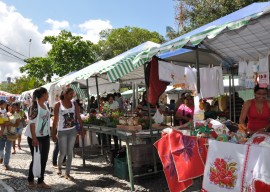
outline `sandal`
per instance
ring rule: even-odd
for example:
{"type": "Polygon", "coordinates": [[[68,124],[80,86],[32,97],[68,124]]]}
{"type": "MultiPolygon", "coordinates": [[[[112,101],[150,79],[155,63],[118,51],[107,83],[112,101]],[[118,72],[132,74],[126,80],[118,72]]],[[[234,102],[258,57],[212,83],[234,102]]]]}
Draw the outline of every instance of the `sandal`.
{"type": "Polygon", "coordinates": [[[65,175],[64,177],[66,177],[64,178],[70,181],[74,181],[74,177],[73,177],[69,175],[65,175]]]}
{"type": "Polygon", "coordinates": [[[28,188],[31,189],[37,188],[36,187],[36,186],[34,182],[29,182],[28,184],[28,188]]]}
{"type": "Polygon", "coordinates": [[[50,189],[51,189],[51,187],[43,182],[39,184],[37,184],[37,188],[50,189]]]}

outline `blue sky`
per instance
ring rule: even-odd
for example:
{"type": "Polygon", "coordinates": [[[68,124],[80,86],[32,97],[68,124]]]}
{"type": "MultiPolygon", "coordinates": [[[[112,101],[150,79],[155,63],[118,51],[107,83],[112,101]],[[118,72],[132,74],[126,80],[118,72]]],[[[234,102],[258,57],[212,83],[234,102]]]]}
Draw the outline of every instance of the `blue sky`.
{"type": "Polygon", "coordinates": [[[0,66],[6,66],[0,69],[0,82],[5,80],[9,77],[14,78],[22,75],[18,69],[25,64],[22,60],[29,56],[34,57],[44,57],[50,49],[50,45],[45,45],[41,42],[45,36],[52,35],[58,35],[60,31],[64,29],[70,31],[75,35],[80,35],[86,40],[90,40],[96,44],[99,39],[99,32],[104,29],[119,28],[129,26],[144,28],[150,31],[156,31],[165,37],[166,33],[166,26],[170,26],[175,27],[174,15],[176,0],[0,0],[0,48],[6,49],[4,45],[22,54],[21,56],[14,52],[19,57],[19,59],[0,49],[0,66]],[[31,43],[28,42],[31,38],[31,43]]]}
{"type": "Polygon", "coordinates": [[[113,28],[117,28],[127,26],[127,25],[145,28],[151,31],[156,31],[163,35],[166,35],[166,26],[175,26],[174,18],[175,0],[75,0],[42,0],[1,0],[8,5],[13,5],[19,13],[20,13],[25,17],[31,19],[34,24],[38,26],[41,32],[47,29],[48,25],[45,21],[49,18],[60,21],[65,20],[74,25],[81,23],[86,20],[93,19],[109,20],[113,28]]]}

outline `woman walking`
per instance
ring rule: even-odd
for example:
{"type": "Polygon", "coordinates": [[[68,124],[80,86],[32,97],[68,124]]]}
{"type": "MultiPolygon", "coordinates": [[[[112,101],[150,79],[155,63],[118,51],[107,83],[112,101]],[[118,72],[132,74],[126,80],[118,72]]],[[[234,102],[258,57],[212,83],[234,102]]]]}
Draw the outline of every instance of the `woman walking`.
{"type": "MultiPolygon", "coordinates": [[[[66,169],[64,177],[68,180],[75,180],[70,174],[72,159],[73,150],[77,134],[76,125],[78,121],[82,128],[82,122],[79,111],[79,107],[77,103],[72,101],[74,93],[73,89],[67,87],[61,94],[59,102],[55,104],[54,111],[53,133],[52,136],[54,142],[58,140],[59,150],[60,154],[58,158],[58,170],[57,174],[60,175],[62,174],[62,165],[64,157],[66,156],[66,169]]],[[[84,135],[83,130],[81,133],[83,137],[84,135]]]]}
{"type": "Polygon", "coordinates": [[[31,150],[32,160],[29,167],[28,180],[29,184],[29,188],[33,188],[37,186],[38,188],[50,189],[51,187],[47,185],[44,181],[44,175],[50,147],[50,122],[49,124],[50,116],[50,111],[45,103],[48,99],[48,91],[42,87],[35,90],[33,94],[33,100],[29,110],[29,124],[25,133],[27,137],[28,144],[31,150]],[[36,186],[34,182],[33,167],[33,162],[34,148],[38,146],[40,151],[41,167],[41,175],[38,179],[37,185],[36,186]]]}

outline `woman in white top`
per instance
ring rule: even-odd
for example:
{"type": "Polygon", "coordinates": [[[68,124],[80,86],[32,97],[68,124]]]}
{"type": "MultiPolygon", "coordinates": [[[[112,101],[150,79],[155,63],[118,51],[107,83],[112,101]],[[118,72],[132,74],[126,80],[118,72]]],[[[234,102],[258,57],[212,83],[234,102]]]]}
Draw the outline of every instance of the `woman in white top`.
{"type": "Polygon", "coordinates": [[[41,167],[41,175],[38,179],[37,186],[39,188],[50,189],[51,187],[44,183],[44,175],[50,147],[50,111],[45,103],[48,99],[48,93],[46,88],[40,87],[34,91],[33,96],[32,104],[29,109],[29,113],[28,115],[29,119],[29,123],[25,132],[32,156],[32,160],[29,167],[28,180],[29,185],[27,186],[30,188],[35,188],[34,178],[33,171],[33,159],[34,151],[38,146],[40,151],[41,167]]]}
{"type": "MultiPolygon", "coordinates": [[[[59,150],[60,154],[58,160],[58,175],[61,175],[62,173],[61,169],[64,157],[66,156],[66,167],[65,178],[69,180],[75,180],[70,174],[71,163],[72,163],[73,150],[77,134],[76,125],[77,124],[76,119],[79,122],[81,127],[83,127],[82,122],[79,111],[79,107],[77,103],[72,101],[74,93],[73,89],[67,87],[61,94],[59,102],[55,104],[54,111],[53,133],[52,136],[54,142],[56,142],[58,137],[59,150]],[[57,133],[57,138],[56,136],[57,133]]],[[[82,136],[85,134],[81,131],[82,136]]]]}

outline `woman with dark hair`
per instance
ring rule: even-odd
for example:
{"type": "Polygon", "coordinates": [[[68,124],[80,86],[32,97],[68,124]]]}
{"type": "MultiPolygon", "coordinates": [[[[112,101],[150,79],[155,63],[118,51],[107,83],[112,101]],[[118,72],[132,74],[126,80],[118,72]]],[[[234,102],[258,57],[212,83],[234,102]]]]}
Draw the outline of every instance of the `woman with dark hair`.
{"type": "MultiPolygon", "coordinates": [[[[70,174],[72,159],[73,150],[77,134],[76,125],[76,119],[79,122],[81,127],[83,127],[82,122],[79,111],[79,107],[77,102],[72,102],[72,97],[73,99],[74,92],[72,88],[66,88],[61,94],[59,102],[55,104],[54,111],[53,132],[52,137],[54,142],[58,140],[59,150],[60,154],[58,158],[58,170],[57,174],[62,176],[62,165],[64,157],[66,156],[66,169],[64,177],[68,180],[75,180],[70,174]]],[[[82,128],[81,134],[84,136],[84,132],[82,128]]]]}
{"type": "Polygon", "coordinates": [[[4,157],[3,161],[2,158],[0,161],[4,163],[4,169],[6,170],[10,170],[9,162],[10,160],[10,155],[11,151],[12,143],[17,137],[16,133],[15,131],[17,126],[19,125],[20,121],[19,115],[16,113],[17,107],[15,103],[13,103],[9,109],[9,114],[8,121],[4,122],[3,126],[1,127],[0,134],[0,156],[1,158],[4,157]],[[4,148],[5,149],[5,153],[3,156],[4,148]]]}
{"type": "Polygon", "coordinates": [[[28,180],[29,185],[27,186],[30,188],[34,188],[37,186],[39,188],[50,189],[51,187],[47,185],[44,181],[44,175],[50,147],[50,111],[45,103],[48,99],[48,93],[46,88],[40,87],[34,91],[33,96],[32,103],[29,109],[29,113],[28,115],[29,119],[29,123],[25,133],[27,137],[28,145],[29,145],[32,157],[32,160],[29,167],[28,180]],[[41,176],[38,178],[37,185],[35,185],[34,181],[33,168],[33,159],[35,147],[39,147],[41,158],[41,176]]]}
{"type": "Polygon", "coordinates": [[[111,112],[118,111],[119,111],[119,104],[116,100],[115,102],[115,96],[112,94],[108,94],[107,97],[107,99],[111,112]]]}
{"type": "Polygon", "coordinates": [[[270,112],[269,113],[270,106],[270,102],[268,101],[267,100],[267,96],[268,92],[267,88],[260,87],[258,83],[254,89],[254,99],[248,100],[244,103],[241,113],[240,117],[239,122],[244,128],[247,128],[247,131],[251,134],[252,134],[258,131],[260,132],[269,131],[270,126],[269,122],[270,112]],[[245,123],[246,119],[246,117],[248,118],[248,122],[247,124],[245,123]]]}
{"type": "Polygon", "coordinates": [[[193,98],[190,93],[186,93],[184,96],[184,103],[180,105],[176,112],[175,117],[179,122],[180,127],[183,128],[189,121],[193,119],[194,111],[194,103],[193,98]]]}

